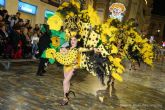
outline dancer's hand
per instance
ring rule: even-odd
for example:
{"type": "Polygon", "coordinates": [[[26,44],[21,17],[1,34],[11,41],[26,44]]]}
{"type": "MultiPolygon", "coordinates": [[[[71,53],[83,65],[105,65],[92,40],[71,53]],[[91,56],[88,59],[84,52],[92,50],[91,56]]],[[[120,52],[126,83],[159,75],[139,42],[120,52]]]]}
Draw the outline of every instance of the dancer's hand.
{"type": "Polygon", "coordinates": [[[65,54],[69,51],[65,48],[61,48],[60,51],[60,53],[65,54]]]}

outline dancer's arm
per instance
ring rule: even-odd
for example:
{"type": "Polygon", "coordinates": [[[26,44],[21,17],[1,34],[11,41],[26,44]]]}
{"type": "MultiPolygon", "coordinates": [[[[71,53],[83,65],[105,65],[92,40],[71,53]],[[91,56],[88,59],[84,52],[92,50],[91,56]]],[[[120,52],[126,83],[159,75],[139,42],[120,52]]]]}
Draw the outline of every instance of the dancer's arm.
{"type": "Polygon", "coordinates": [[[92,48],[81,48],[83,47],[79,48],[79,52],[83,52],[92,51],[94,49],[92,48]]]}
{"type": "Polygon", "coordinates": [[[69,52],[68,51],[66,48],[61,48],[60,51],[61,54],[65,54],[69,52]]]}

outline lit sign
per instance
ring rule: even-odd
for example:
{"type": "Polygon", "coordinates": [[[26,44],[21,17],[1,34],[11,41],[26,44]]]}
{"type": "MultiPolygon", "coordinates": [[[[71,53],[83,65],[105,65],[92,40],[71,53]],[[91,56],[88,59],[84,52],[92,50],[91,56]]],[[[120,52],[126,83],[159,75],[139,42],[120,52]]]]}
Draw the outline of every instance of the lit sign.
{"type": "Polygon", "coordinates": [[[38,7],[24,2],[19,1],[18,6],[18,10],[24,12],[32,14],[36,14],[37,8],[38,7]]]}
{"type": "Polygon", "coordinates": [[[123,14],[126,10],[125,6],[123,5],[125,4],[119,3],[113,3],[109,8],[110,13],[111,12],[110,18],[117,19],[120,21],[122,21],[123,15],[123,14]]]}
{"type": "Polygon", "coordinates": [[[48,18],[48,15],[54,15],[55,12],[47,10],[45,12],[45,18],[48,18]]]}
{"type": "Polygon", "coordinates": [[[0,0],[0,6],[5,6],[5,0],[0,0]]]}

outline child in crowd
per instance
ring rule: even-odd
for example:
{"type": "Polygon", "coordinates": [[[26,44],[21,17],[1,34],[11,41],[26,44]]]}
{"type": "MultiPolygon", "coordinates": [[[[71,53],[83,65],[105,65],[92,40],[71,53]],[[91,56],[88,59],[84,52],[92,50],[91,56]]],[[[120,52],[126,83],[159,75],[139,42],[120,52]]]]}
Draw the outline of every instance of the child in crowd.
{"type": "Polygon", "coordinates": [[[32,51],[32,58],[35,59],[36,59],[35,55],[37,54],[38,47],[39,37],[36,30],[35,32],[34,30],[34,33],[32,37],[31,37],[32,51]]]}

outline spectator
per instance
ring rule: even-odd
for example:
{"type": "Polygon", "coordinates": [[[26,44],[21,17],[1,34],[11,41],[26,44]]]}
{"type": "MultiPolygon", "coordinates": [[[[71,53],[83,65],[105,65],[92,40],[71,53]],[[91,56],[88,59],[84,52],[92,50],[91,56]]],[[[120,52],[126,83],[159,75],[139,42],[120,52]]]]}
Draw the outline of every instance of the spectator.
{"type": "Polygon", "coordinates": [[[2,22],[3,18],[1,14],[0,17],[0,22],[2,22]]]}
{"type": "Polygon", "coordinates": [[[30,27],[27,27],[28,31],[28,34],[30,38],[33,34],[33,29],[30,25],[30,27]]]}
{"type": "Polygon", "coordinates": [[[22,27],[24,26],[24,22],[23,19],[19,19],[18,24],[19,25],[22,27]]]}
{"type": "Polygon", "coordinates": [[[3,11],[2,9],[2,15],[3,19],[7,25],[8,24],[9,24],[8,18],[9,18],[8,12],[5,8],[3,11]]]}
{"type": "Polygon", "coordinates": [[[23,40],[24,44],[23,42],[23,47],[24,57],[26,58],[30,58],[31,56],[31,39],[28,33],[28,29],[25,27],[24,27],[22,36],[23,40]]]}
{"type": "Polygon", "coordinates": [[[35,59],[36,59],[35,56],[37,53],[38,47],[39,37],[36,30],[35,32],[34,30],[34,33],[32,37],[31,36],[32,49],[32,58],[35,59]]]}
{"type": "Polygon", "coordinates": [[[4,24],[0,31],[1,35],[4,36],[4,42],[3,47],[4,45],[3,53],[4,51],[3,55],[4,53],[3,58],[11,58],[12,50],[12,45],[11,41],[9,37],[9,35],[7,31],[7,26],[9,25],[5,24],[4,24]]]}
{"type": "Polygon", "coordinates": [[[38,31],[40,28],[38,24],[35,24],[34,31],[38,31]]]}
{"type": "Polygon", "coordinates": [[[0,12],[0,16],[3,16],[3,13],[1,9],[0,12]]]}
{"type": "Polygon", "coordinates": [[[8,20],[10,21],[10,27],[13,27],[16,23],[17,25],[18,21],[22,18],[20,18],[21,13],[19,12],[17,12],[16,15],[11,15],[8,20]]]}
{"type": "Polygon", "coordinates": [[[21,31],[21,27],[18,25],[14,25],[13,28],[14,32],[13,30],[10,36],[12,41],[13,48],[14,50],[13,51],[13,55],[11,56],[15,59],[18,58],[22,58],[22,46],[21,31]]]}
{"type": "Polygon", "coordinates": [[[3,55],[4,51],[4,45],[6,37],[5,33],[3,32],[5,24],[1,22],[0,25],[0,55],[3,55]]]}
{"type": "Polygon", "coordinates": [[[30,26],[31,28],[30,20],[27,19],[25,23],[25,27],[29,28],[30,26]]]}

